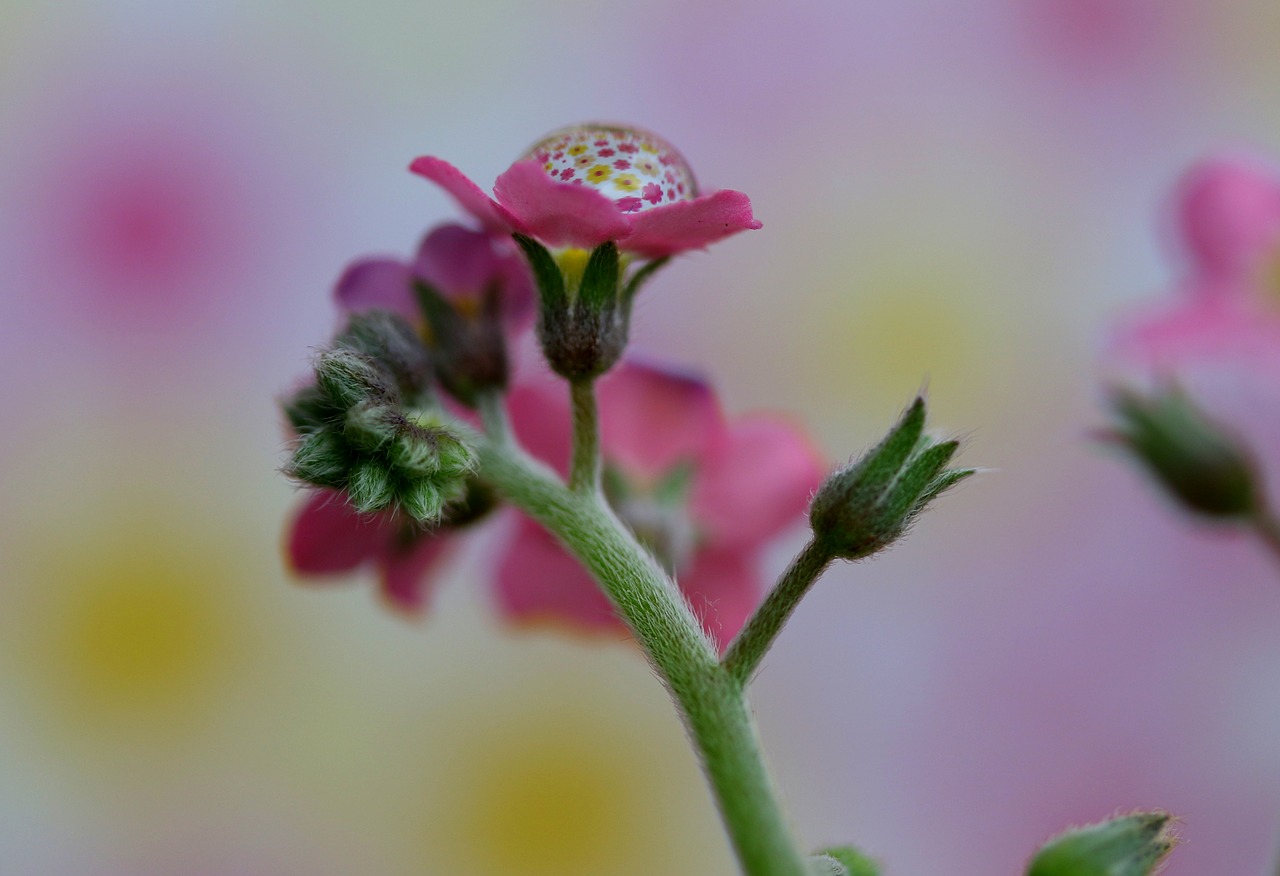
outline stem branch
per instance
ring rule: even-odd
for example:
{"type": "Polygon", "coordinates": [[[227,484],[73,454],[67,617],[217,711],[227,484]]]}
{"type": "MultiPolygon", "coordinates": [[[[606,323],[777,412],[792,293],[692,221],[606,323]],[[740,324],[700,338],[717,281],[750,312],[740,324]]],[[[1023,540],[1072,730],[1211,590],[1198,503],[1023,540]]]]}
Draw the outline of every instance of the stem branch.
{"type": "Polygon", "coordinates": [[[800,601],[833,560],[832,554],[815,539],[809,542],[793,560],[771,591],[729,647],[722,662],[724,669],[740,684],[746,684],[800,601]]]}

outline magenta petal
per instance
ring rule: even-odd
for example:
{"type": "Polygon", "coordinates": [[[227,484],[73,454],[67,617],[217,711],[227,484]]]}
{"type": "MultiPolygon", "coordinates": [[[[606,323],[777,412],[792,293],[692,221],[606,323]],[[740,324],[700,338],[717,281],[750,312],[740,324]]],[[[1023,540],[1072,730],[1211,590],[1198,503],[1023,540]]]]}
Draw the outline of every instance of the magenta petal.
{"type": "Polygon", "coordinates": [[[608,459],[619,463],[632,472],[647,476],[660,476],[679,461],[699,459],[720,439],[725,428],[723,417],[711,387],[701,379],[689,373],[633,358],[624,362],[600,382],[598,395],[604,452],[608,459]]]}
{"type": "Polygon", "coordinates": [[[444,557],[452,538],[449,534],[425,533],[406,545],[394,545],[383,554],[382,563],[381,593],[394,608],[413,614],[418,614],[424,609],[431,582],[430,569],[444,557]]]}
{"type": "Polygon", "coordinates": [[[512,230],[511,218],[504,209],[453,165],[432,156],[425,156],[415,159],[410,166],[410,171],[434,182],[452,196],[463,209],[481,222],[488,231],[500,234],[509,234],[512,230]]]}
{"type": "Polygon", "coordinates": [[[760,601],[762,588],[754,560],[749,560],[740,552],[720,550],[702,550],[696,554],[690,567],[681,573],[679,583],[695,614],[723,652],[751,615],[760,601]]]}
{"type": "Polygon", "coordinates": [[[1192,362],[1219,359],[1248,359],[1274,367],[1280,360],[1280,318],[1258,311],[1237,296],[1223,292],[1193,299],[1175,308],[1164,307],[1148,310],[1121,327],[1111,342],[1112,351],[1120,358],[1136,362],[1157,372],[1172,372],[1192,362]]]}
{"type": "Polygon", "coordinates": [[[401,261],[391,258],[367,258],[355,262],[348,266],[336,284],[335,296],[338,303],[346,312],[357,312],[373,308],[380,308],[392,311],[412,320],[418,319],[418,311],[412,289],[412,279],[408,266],[401,261]]]}
{"type": "Polygon", "coordinates": [[[749,199],[745,194],[730,190],[722,190],[692,200],[673,203],[635,214],[632,220],[633,233],[619,244],[621,248],[647,258],[658,258],[705,246],[741,231],[758,229],[763,226],[754,217],[749,199]]]}
{"type": "Polygon", "coordinates": [[[499,204],[507,210],[524,233],[550,247],[571,246],[590,249],[608,241],[625,237],[631,232],[631,225],[611,200],[589,186],[557,182],[544,173],[537,161],[528,160],[517,162],[496,180],[494,191],[499,204]]]}
{"type": "Polygon", "coordinates": [[[391,522],[384,516],[367,516],[358,514],[350,505],[343,493],[327,490],[312,491],[298,513],[288,534],[287,553],[289,562],[294,571],[303,575],[331,574],[350,571],[376,556],[383,548],[391,534],[391,522]]]}
{"type": "Polygon", "coordinates": [[[719,547],[745,547],[755,545],[777,534],[787,526],[800,520],[824,474],[825,467],[821,456],[800,429],[778,419],[756,416],[736,421],[718,445],[704,457],[691,497],[691,512],[709,542],[719,547]]]}
{"type": "Polygon", "coordinates": [[[525,622],[568,621],[572,626],[594,630],[614,630],[625,629],[609,602],[587,572],[541,526],[521,516],[518,528],[497,570],[496,597],[500,614],[511,620],[525,622]]]}
{"type": "Polygon", "coordinates": [[[433,286],[444,296],[452,298],[479,295],[495,278],[500,264],[489,235],[452,224],[439,227],[430,232],[421,243],[414,266],[414,274],[433,286]]]}
{"type": "Polygon", "coordinates": [[[1257,162],[1241,158],[1221,157],[1205,161],[1191,169],[1181,181],[1177,196],[1177,217],[1185,243],[1202,273],[1224,277],[1242,278],[1251,273],[1280,242],[1280,180],[1275,172],[1257,162]]]}

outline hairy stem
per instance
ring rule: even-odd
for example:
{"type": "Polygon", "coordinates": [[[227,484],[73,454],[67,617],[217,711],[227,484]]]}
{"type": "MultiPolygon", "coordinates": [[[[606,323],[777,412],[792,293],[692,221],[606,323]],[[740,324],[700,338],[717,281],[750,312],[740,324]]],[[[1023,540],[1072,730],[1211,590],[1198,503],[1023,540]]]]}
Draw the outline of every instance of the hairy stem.
{"type": "Polygon", "coordinates": [[[481,447],[481,473],[515,505],[547,528],[584,564],[610,597],[674,699],[699,756],[739,862],[745,876],[804,876],[807,868],[784,819],[764,763],[757,733],[741,685],[719,664],[715,648],[674,583],[612,513],[598,491],[575,492],[512,442],[499,401],[490,397],[482,405],[488,439],[481,447]]]}
{"type": "Polygon", "coordinates": [[[573,428],[573,447],[569,486],[575,493],[598,492],[601,472],[598,413],[593,379],[581,378],[570,381],[573,428]]]}
{"type": "Polygon", "coordinates": [[[744,685],[748,682],[766,653],[802,598],[834,559],[830,552],[814,539],[796,556],[766,598],[731,644],[722,662],[723,667],[737,682],[744,685]]]}

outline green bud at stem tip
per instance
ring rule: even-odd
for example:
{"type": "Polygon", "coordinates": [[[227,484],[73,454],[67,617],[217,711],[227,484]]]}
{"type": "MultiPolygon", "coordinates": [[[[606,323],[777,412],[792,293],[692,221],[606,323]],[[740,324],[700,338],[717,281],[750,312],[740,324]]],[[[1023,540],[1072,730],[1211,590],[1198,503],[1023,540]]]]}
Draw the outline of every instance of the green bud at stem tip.
{"type": "Polygon", "coordinates": [[[1167,812],[1155,811],[1135,813],[1086,827],[1069,830],[1048,842],[1039,850],[1028,865],[1027,876],[1152,876],[1179,841],[1172,831],[1173,817],[1167,812]]]}
{"type": "Polygon", "coordinates": [[[939,440],[924,431],[926,412],[923,398],[917,397],[882,441],[862,457],[828,476],[820,488],[810,508],[810,522],[817,542],[832,556],[852,560],[871,556],[900,538],[933,498],[975,473],[975,469],[946,469],[960,444],[954,440],[939,440]]]}
{"type": "Polygon", "coordinates": [[[356,464],[351,470],[347,488],[351,503],[360,513],[369,513],[386,509],[391,505],[395,497],[395,490],[390,472],[376,461],[367,460],[356,464]]]}
{"type": "Polygon", "coordinates": [[[329,429],[321,429],[303,436],[294,451],[291,461],[286,467],[287,474],[301,481],[315,486],[337,488],[344,486],[350,461],[348,451],[342,439],[329,429]]]}
{"type": "Polygon", "coordinates": [[[1225,426],[1209,418],[1180,388],[1168,385],[1145,397],[1133,390],[1115,389],[1111,396],[1111,407],[1117,423],[1112,431],[1101,434],[1101,440],[1120,448],[1141,465],[1171,497],[1186,510],[1209,518],[1247,520],[1261,512],[1263,490],[1250,449],[1225,426]]]}

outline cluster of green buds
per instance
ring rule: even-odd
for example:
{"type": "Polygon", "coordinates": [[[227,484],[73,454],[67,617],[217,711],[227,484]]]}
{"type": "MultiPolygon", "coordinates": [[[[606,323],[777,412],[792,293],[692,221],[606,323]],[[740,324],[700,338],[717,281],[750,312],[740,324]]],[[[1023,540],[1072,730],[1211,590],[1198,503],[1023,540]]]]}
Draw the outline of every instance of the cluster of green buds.
{"type": "Polygon", "coordinates": [[[977,471],[972,468],[946,468],[960,445],[957,440],[939,440],[925,432],[926,410],[924,400],[918,396],[889,433],[877,446],[854,462],[826,477],[810,508],[810,520],[816,543],[825,555],[850,560],[862,559],[882,550],[901,538],[931,500],[977,471]]]}
{"type": "Polygon", "coordinates": [[[347,328],[315,360],[316,383],[301,390],[285,403],[285,412],[298,437],[286,472],[306,484],[345,491],[356,509],[364,514],[398,508],[420,522],[438,521],[447,504],[466,497],[468,477],[477,465],[472,438],[460,426],[445,417],[433,400],[429,354],[408,322],[390,312],[375,310],[353,315],[347,328]]]}

